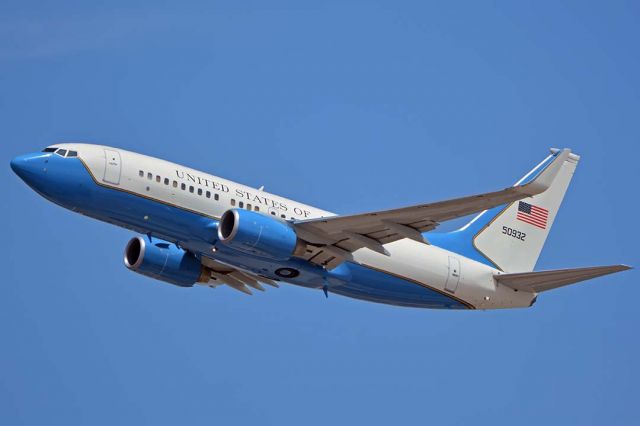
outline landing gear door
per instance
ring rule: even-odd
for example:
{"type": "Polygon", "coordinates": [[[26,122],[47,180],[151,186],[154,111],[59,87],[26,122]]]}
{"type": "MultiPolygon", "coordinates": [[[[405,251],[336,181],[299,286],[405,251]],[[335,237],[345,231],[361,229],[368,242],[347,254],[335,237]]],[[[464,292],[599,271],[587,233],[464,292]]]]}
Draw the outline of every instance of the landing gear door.
{"type": "Polygon", "coordinates": [[[105,149],[104,151],[105,159],[105,167],[103,181],[109,183],[117,185],[120,183],[121,169],[121,160],[119,152],[105,149]]]}
{"type": "Polygon", "coordinates": [[[447,280],[445,286],[445,290],[454,294],[457,289],[460,279],[460,262],[458,258],[449,255],[448,262],[448,273],[447,280]]]}

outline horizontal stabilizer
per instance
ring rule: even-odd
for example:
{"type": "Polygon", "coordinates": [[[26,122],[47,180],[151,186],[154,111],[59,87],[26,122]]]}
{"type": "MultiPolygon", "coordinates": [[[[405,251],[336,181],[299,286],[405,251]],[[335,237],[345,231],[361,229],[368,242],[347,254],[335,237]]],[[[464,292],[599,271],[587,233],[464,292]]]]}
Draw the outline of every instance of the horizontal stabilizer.
{"type": "Polygon", "coordinates": [[[521,273],[497,274],[493,276],[499,283],[519,291],[536,292],[541,292],[601,276],[630,269],[632,267],[625,265],[612,265],[608,266],[591,267],[521,273]]]}

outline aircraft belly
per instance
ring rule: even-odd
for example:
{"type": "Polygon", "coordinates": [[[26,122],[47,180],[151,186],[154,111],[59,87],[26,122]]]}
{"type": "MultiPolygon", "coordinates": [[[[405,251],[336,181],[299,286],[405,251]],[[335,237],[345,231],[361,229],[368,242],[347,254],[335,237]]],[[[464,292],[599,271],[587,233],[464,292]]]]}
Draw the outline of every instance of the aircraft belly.
{"type": "Polygon", "coordinates": [[[415,281],[410,280],[362,265],[348,263],[347,266],[351,273],[350,280],[339,285],[335,285],[330,288],[331,292],[359,299],[375,302],[401,306],[429,308],[454,309],[473,309],[473,306],[459,299],[433,289],[415,281]]]}

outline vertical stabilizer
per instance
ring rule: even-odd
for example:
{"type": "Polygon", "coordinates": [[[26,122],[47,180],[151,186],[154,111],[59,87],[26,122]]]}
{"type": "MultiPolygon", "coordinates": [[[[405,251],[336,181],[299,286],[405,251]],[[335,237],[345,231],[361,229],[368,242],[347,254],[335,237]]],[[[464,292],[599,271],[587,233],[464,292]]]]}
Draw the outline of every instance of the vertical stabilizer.
{"type": "MultiPolygon", "coordinates": [[[[562,165],[560,171],[546,191],[510,204],[484,211],[478,215],[468,224],[459,230],[444,234],[430,234],[426,237],[433,244],[488,264],[506,272],[527,272],[533,270],[559,209],[580,157],[571,153],[562,165]]],[[[552,161],[559,151],[554,149],[551,154],[514,185],[521,185],[530,181],[540,174],[552,161]]]]}

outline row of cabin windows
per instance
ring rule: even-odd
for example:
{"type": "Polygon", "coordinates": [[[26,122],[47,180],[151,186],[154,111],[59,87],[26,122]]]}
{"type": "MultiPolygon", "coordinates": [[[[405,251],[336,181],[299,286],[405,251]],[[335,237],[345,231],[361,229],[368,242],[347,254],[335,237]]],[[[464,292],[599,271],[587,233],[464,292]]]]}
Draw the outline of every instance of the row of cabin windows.
{"type": "MultiPolygon", "coordinates": [[[[174,188],[178,188],[179,184],[176,180],[171,181],[167,178],[162,179],[160,175],[155,175],[155,181],[159,183],[163,182],[167,186],[171,185],[174,188]]],[[[196,188],[190,185],[188,188],[189,193],[196,193],[201,196],[204,194],[207,198],[211,198],[213,194],[209,191],[203,191],[202,188],[196,188]]],[[[151,172],[147,173],[147,180],[154,180],[154,175],[151,172]]],[[[185,183],[180,183],[180,190],[187,190],[187,186],[185,183]]],[[[219,201],[219,194],[215,193],[213,195],[214,200],[219,201]]],[[[144,177],[145,175],[144,171],[140,170],[139,173],[139,177],[144,177]]]]}
{"type": "MultiPolygon", "coordinates": [[[[259,206],[255,205],[253,206],[249,203],[244,204],[243,200],[238,202],[238,207],[240,208],[244,208],[247,210],[251,210],[260,211],[260,210],[259,206]]],[[[236,200],[231,198],[230,202],[231,206],[236,206],[236,200]]],[[[275,216],[277,214],[273,209],[270,213],[270,214],[275,216]]],[[[286,219],[286,215],[281,213],[280,217],[284,219],[286,219]]],[[[292,220],[295,217],[291,217],[292,220]]]]}
{"type": "MultiPolygon", "coordinates": [[[[159,183],[163,182],[167,187],[171,183],[174,188],[178,188],[178,182],[175,180],[171,181],[167,178],[162,179],[160,175],[155,175],[155,181],[159,183]]],[[[248,210],[260,211],[260,207],[249,203],[244,204],[243,200],[238,202],[238,207],[248,210]]],[[[204,194],[202,188],[196,188],[193,186],[189,186],[188,189],[190,193],[196,193],[201,196],[204,194]]],[[[154,175],[149,172],[146,175],[148,180],[154,180],[154,175]]],[[[184,183],[180,183],[180,190],[187,190],[187,185],[184,183]]],[[[207,190],[204,193],[207,198],[211,198],[211,192],[207,190]]],[[[231,198],[230,202],[231,206],[236,206],[236,200],[231,198]]],[[[139,177],[143,178],[145,174],[143,170],[139,170],[139,177]]],[[[219,194],[213,194],[214,200],[219,201],[219,194]]],[[[286,215],[281,213],[280,217],[286,220],[286,215]]],[[[276,211],[270,211],[270,215],[276,215],[276,211]]],[[[292,216],[291,219],[295,219],[292,216]]]]}
{"type": "MultiPolygon", "coordinates": [[[[238,203],[238,207],[240,208],[244,208],[247,210],[251,210],[260,211],[260,210],[259,206],[256,205],[252,206],[252,204],[248,203],[245,204],[243,201],[239,201],[238,203]]],[[[231,199],[230,202],[231,206],[235,206],[236,205],[236,201],[235,199],[231,199]]]]}

